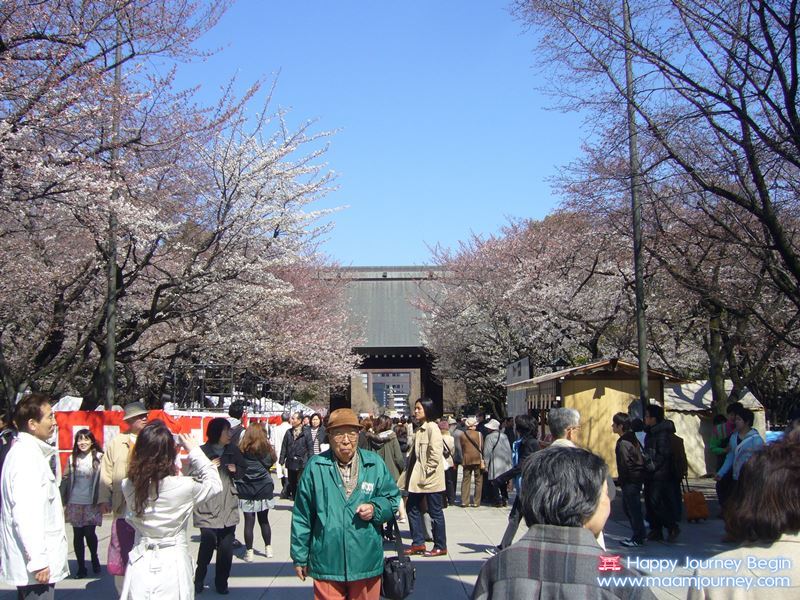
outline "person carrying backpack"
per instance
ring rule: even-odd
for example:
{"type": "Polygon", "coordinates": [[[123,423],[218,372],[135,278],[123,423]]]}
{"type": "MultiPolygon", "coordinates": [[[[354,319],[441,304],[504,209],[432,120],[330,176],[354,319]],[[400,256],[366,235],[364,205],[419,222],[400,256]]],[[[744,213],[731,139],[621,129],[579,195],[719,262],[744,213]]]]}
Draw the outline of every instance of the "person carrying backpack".
{"type": "Polygon", "coordinates": [[[675,481],[675,473],[672,436],[674,437],[675,428],[672,422],[664,419],[664,409],[660,405],[650,404],[645,407],[645,422],[647,434],[645,450],[652,462],[652,468],[645,483],[645,496],[651,528],[647,539],[653,541],[664,540],[663,531],[666,527],[669,542],[676,540],[680,532],[678,517],[680,513],[680,495],[679,480],[675,481]]]}

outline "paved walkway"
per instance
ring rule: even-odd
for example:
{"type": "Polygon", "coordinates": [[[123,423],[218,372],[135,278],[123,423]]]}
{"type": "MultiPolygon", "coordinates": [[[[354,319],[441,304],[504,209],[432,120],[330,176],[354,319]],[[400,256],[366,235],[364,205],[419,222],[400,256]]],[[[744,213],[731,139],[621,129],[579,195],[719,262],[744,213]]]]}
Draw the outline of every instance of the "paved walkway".
{"type": "MultiPolygon", "coordinates": [[[[417,557],[413,560],[417,570],[417,589],[412,599],[469,599],[478,573],[487,557],[484,549],[499,542],[506,525],[509,510],[486,507],[467,509],[454,506],[445,510],[449,555],[430,559],[417,557]]],[[[260,537],[256,532],[256,559],[252,564],[241,561],[243,549],[236,553],[229,583],[230,597],[246,600],[271,598],[289,600],[311,598],[311,581],[302,582],[296,577],[289,556],[289,537],[291,513],[291,502],[279,499],[277,508],[269,513],[272,527],[274,559],[266,559],[260,537]]],[[[621,494],[618,493],[605,532],[608,552],[633,557],[678,559],[682,565],[686,556],[705,558],[730,547],[719,543],[723,533],[722,520],[716,519],[697,524],[681,523],[682,533],[676,544],[653,543],[632,552],[618,545],[620,540],[629,537],[629,529],[621,507],[621,494]]],[[[56,594],[57,600],[112,599],[116,597],[113,580],[104,570],[100,576],[79,580],[70,579],[58,584],[56,594]]],[[[99,533],[101,562],[105,563],[111,521],[107,516],[99,533]]],[[[655,590],[661,599],[686,598],[686,588],[655,590]]],[[[213,589],[213,561],[206,580],[207,587],[201,597],[219,597],[213,589]]],[[[0,584],[0,600],[15,600],[16,594],[8,587],[0,584]]],[[[191,529],[190,549],[193,556],[197,555],[199,532],[191,529]]],[[[713,482],[706,480],[697,483],[713,498],[713,482]]],[[[70,552],[70,568],[75,571],[74,555],[70,552]]],[[[407,529],[403,532],[405,545],[410,544],[407,529]]],[[[237,531],[237,539],[243,539],[241,522],[237,531]]],[[[710,501],[712,516],[716,511],[716,502],[710,501]]],[[[673,574],[691,574],[683,569],[673,574]]],[[[388,543],[385,547],[388,554],[392,548],[388,543]]],[[[71,531],[68,525],[68,534],[71,543],[71,531]]],[[[524,524],[518,533],[523,534],[524,524]]]]}

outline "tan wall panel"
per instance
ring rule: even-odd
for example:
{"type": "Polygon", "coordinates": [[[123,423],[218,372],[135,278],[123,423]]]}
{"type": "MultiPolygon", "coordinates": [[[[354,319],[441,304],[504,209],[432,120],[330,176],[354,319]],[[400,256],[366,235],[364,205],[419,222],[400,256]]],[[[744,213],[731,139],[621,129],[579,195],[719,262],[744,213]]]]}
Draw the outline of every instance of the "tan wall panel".
{"type": "MultiPolygon", "coordinates": [[[[611,431],[612,416],[618,412],[628,412],[632,405],[639,402],[639,386],[637,380],[627,379],[569,379],[562,382],[563,406],[577,409],[581,415],[581,445],[602,457],[608,465],[613,478],[618,476],[615,455],[615,447],[618,436],[611,431]]],[[[649,390],[651,396],[658,397],[654,392],[660,390],[660,381],[650,379],[649,390]]]]}

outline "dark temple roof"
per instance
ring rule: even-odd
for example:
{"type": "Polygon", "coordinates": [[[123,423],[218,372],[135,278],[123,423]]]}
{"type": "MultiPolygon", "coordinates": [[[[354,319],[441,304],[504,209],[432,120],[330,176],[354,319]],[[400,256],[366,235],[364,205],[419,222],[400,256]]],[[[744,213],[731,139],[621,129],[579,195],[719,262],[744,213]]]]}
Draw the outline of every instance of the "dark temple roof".
{"type": "Polygon", "coordinates": [[[420,323],[423,313],[415,304],[436,288],[435,277],[440,270],[436,267],[415,266],[401,267],[350,267],[337,270],[337,275],[349,280],[348,289],[350,319],[363,329],[365,341],[360,348],[417,348],[425,346],[420,323]]]}

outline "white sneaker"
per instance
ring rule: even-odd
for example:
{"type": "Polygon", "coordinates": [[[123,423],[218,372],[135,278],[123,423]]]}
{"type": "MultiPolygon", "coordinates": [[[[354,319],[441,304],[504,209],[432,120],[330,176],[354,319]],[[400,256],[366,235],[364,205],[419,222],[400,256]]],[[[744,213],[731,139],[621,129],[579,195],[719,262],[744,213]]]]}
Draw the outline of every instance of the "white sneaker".
{"type": "Polygon", "coordinates": [[[251,549],[247,549],[244,555],[243,560],[246,562],[253,562],[254,558],[254,551],[251,549]]]}
{"type": "Polygon", "coordinates": [[[269,558],[273,558],[273,554],[272,547],[271,545],[267,545],[266,548],[266,557],[269,558]]]}

